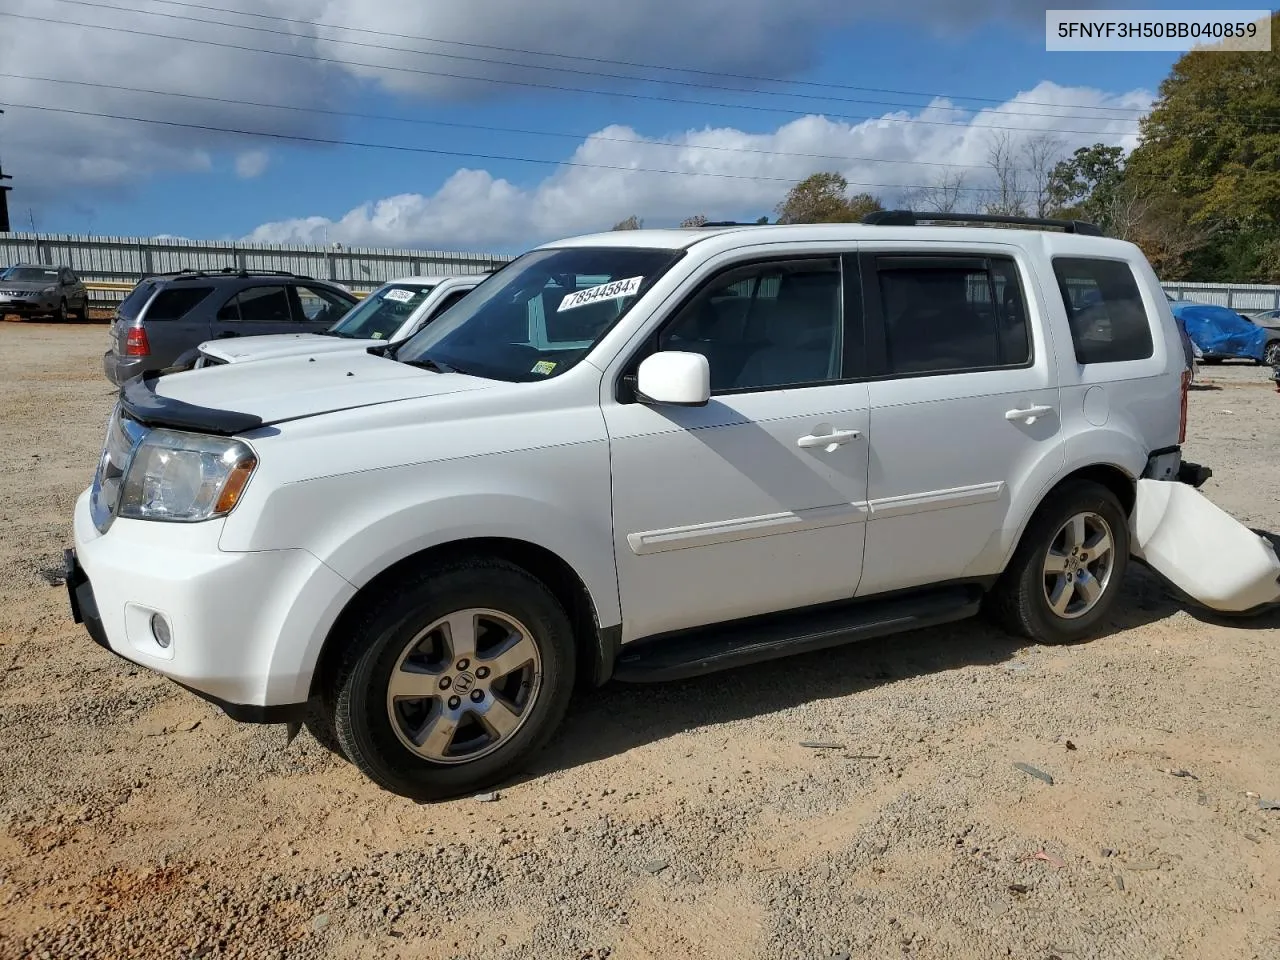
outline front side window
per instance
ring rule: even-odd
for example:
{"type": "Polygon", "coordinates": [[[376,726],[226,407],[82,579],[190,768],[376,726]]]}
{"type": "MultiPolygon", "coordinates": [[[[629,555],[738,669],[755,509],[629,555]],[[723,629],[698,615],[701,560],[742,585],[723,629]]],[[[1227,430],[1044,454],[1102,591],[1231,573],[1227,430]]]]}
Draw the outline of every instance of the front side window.
{"type": "Polygon", "coordinates": [[[390,339],[403,324],[426,299],[434,288],[432,284],[391,283],[383,286],[366,297],[326,332],[332,335],[346,338],[382,340],[390,339]]]}
{"type": "Polygon", "coordinates": [[[1154,347],[1149,319],[1133,272],[1127,263],[1112,260],[1060,257],[1053,260],[1055,274],[1069,321],[1077,362],[1081,365],[1146,359],[1153,355],[1154,347]]]}
{"type": "Polygon", "coordinates": [[[298,285],[294,287],[298,300],[299,320],[312,323],[332,323],[343,317],[352,306],[351,302],[324,288],[298,285]]]}
{"type": "Polygon", "coordinates": [[[819,258],[763,262],[737,268],[710,281],[685,305],[658,338],[658,349],[700,353],[707,357],[713,393],[774,389],[840,380],[843,361],[842,271],[839,258],[819,258]]]}
{"type": "Polygon", "coordinates": [[[217,317],[219,321],[254,323],[278,323],[291,321],[288,293],[284,286],[260,286],[244,289],[230,299],[219,311],[217,317]]]}
{"type": "Polygon", "coordinates": [[[394,354],[395,360],[431,368],[450,369],[487,378],[511,381],[540,381],[556,376],[575,366],[661,276],[679,259],[683,251],[616,247],[569,247],[537,250],[520,257],[483,282],[447,312],[404,343],[394,354]]]}
{"type": "Polygon", "coordinates": [[[876,265],[889,374],[910,375],[972,371],[1027,365],[1031,359],[1031,342],[1024,299],[1015,263],[1009,258],[994,257],[877,256],[876,265]]]}

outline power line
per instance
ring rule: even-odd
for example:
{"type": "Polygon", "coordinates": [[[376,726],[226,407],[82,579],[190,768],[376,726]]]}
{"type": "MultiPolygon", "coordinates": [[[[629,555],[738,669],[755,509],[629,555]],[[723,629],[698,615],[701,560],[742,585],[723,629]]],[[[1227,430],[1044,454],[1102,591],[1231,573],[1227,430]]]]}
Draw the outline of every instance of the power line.
{"type": "MultiPolygon", "coordinates": [[[[970,100],[998,104],[1006,104],[1007,98],[897,90],[829,82],[767,77],[762,75],[742,74],[683,66],[655,64],[619,59],[544,51],[458,40],[452,40],[286,17],[176,0],[151,0],[166,5],[325,29],[332,29],[402,40],[417,41],[524,55],[680,73],[760,83],[781,84],[932,99],[970,100]]],[[[1143,114],[1145,110],[1137,108],[1079,105],[1078,109],[1099,110],[1143,114]]],[[[1045,101],[1018,101],[1024,105],[1057,107],[1063,105],[1045,101]]],[[[111,8],[104,4],[91,4],[78,0],[63,0],[63,2],[80,2],[84,5],[111,8]]],[[[906,106],[921,107],[925,104],[911,104],[906,106]]],[[[1095,119],[1127,119],[1100,117],[1095,119]]],[[[521,66],[537,66],[530,64],[517,64],[521,66]]]]}
{"type": "MultiPolygon", "coordinates": [[[[0,16],[55,25],[70,26],[263,54],[348,67],[356,67],[508,86],[517,86],[556,91],[736,110],[809,116],[812,112],[777,106],[750,104],[732,104],[619,91],[610,91],[543,83],[527,80],[504,79],[455,74],[410,67],[360,62],[292,51],[274,50],[201,38],[177,36],[103,24],[94,24],[0,11],[0,16]]],[[[824,114],[831,118],[859,122],[902,123],[952,127],[973,128],[971,123],[884,116],[824,114]]],[[[1048,128],[983,124],[981,129],[1019,132],[1052,133],[1091,136],[1113,136],[1122,131],[1048,128]]]]}
{"type": "MultiPolygon", "coordinates": [[[[648,83],[731,92],[747,92],[734,87],[675,79],[666,79],[613,73],[562,66],[528,63],[451,53],[417,50],[397,46],[331,37],[315,37],[321,41],[387,52],[440,58],[522,69],[547,71],[602,79],[648,83]]],[[[125,7],[86,0],[58,0],[64,3],[95,9],[149,16],[299,39],[295,31],[233,23],[183,14],[125,7]]],[[[975,113],[973,108],[958,106],[945,106],[773,90],[754,90],[753,94],[774,97],[785,97],[822,103],[844,103],[965,113],[975,113]]],[[[1137,118],[1108,117],[1067,113],[1048,113],[1033,111],[1009,111],[1004,115],[1069,120],[1099,120],[1137,123],[1137,118]]],[[[323,26],[327,29],[346,29],[335,25],[309,24],[305,21],[260,14],[256,16],[302,25],[323,26]]],[[[204,10],[213,9],[232,14],[237,11],[218,8],[206,8],[173,0],[174,5],[204,10]]],[[[1019,100],[1006,105],[1020,108],[1023,103],[1019,100]]],[[[402,38],[438,42],[432,38],[402,38]]]]}
{"type": "MultiPolygon", "coordinates": [[[[351,147],[461,158],[626,172],[796,184],[800,180],[785,177],[652,168],[494,154],[488,154],[409,145],[380,143],[226,127],[44,105],[5,102],[6,107],[163,126],[175,128],[339,147],[351,147]]],[[[848,186],[898,190],[929,189],[931,185],[849,182],[848,186]]],[[[961,186],[951,188],[966,191],[982,191],[986,188],[961,186]]],[[[1013,192],[1031,195],[1035,190],[1020,189],[1013,192]]]]}
{"type": "Polygon", "coordinates": [[[978,170],[990,169],[984,164],[965,164],[934,161],[805,153],[766,150],[718,145],[690,144],[641,138],[608,137],[598,134],[524,129],[402,116],[344,111],[296,105],[258,102],[63,78],[36,77],[17,74],[0,73],[0,78],[71,85],[125,92],[186,99],[238,106],[301,112],[351,119],[395,122],[418,125],[436,126],[485,132],[569,139],[580,142],[589,140],[687,150],[700,150],[802,159],[826,160],[851,163],[884,163],[978,170]]]}

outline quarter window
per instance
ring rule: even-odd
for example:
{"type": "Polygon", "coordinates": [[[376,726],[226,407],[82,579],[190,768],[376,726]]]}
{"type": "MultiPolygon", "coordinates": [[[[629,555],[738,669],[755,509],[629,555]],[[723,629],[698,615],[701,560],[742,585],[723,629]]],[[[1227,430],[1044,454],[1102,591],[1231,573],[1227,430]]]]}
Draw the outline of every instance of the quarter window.
{"type": "Polygon", "coordinates": [[[1027,365],[1031,359],[1031,346],[1025,302],[1015,263],[1010,258],[903,256],[876,257],[877,278],[884,322],[888,373],[899,375],[963,372],[1027,365]]]}
{"type": "Polygon", "coordinates": [[[166,287],[152,300],[146,312],[146,321],[175,321],[181,319],[213,292],[213,288],[208,286],[196,287],[182,285],[166,287]]]}
{"type": "Polygon", "coordinates": [[[1129,265],[1121,261],[1086,258],[1054,258],[1055,273],[1068,318],[1077,361],[1082,365],[1147,359],[1153,355],[1154,348],[1149,319],[1135,278],[1129,265]]]}
{"type": "Polygon", "coordinates": [[[659,350],[696,352],[708,357],[712,392],[763,390],[839,381],[843,365],[842,271],[838,257],[789,261],[772,261],[735,269],[710,281],[685,305],[658,338],[659,350]]]}

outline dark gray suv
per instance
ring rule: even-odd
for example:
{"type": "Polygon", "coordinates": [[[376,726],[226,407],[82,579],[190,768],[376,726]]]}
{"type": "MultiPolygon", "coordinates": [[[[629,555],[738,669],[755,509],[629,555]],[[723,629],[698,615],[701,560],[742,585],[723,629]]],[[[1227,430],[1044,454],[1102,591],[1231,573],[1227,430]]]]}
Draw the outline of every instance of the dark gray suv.
{"type": "Polygon", "coordinates": [[[116,386],[141,373],[168,369],[181,354],[209,339],[283,333],[312,333],[327,330],[359,301],[353,294],[337,284],[289,273],[226,270],[222,272],[187,271],[154,276],[141,281],[120,305],[111,325],[110,348],[103,356],[104,373],[116,386]]]}

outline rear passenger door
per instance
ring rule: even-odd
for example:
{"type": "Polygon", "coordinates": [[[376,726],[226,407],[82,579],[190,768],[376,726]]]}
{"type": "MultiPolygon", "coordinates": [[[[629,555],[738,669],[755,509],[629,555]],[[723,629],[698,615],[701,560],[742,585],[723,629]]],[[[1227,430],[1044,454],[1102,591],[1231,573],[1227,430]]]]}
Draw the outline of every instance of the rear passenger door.
{"type": "Polygon", "coordinates": [[[870,448],[866,558],[859,596],[996,573],[1002,565],[1007,528],[1018,525],[1026,503],[1060,469],[1064,456],[1057,375],[1033,273],[1004,247],[912,248],[899,244],[887,250],[870,247],[860,258],[867,313],[872,441],[870,448]]]}
{"type": "Polygon", "coordinates": [[[215,339],[233,337],[295,332],[304,332],[293,323],[289,292],[284,285],[260,285],[243,288],[228,298],[218,310],[213,321],[211,337],[215,339]]]}

